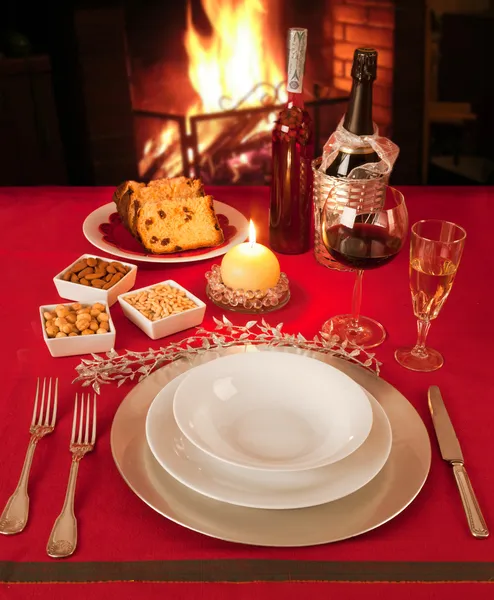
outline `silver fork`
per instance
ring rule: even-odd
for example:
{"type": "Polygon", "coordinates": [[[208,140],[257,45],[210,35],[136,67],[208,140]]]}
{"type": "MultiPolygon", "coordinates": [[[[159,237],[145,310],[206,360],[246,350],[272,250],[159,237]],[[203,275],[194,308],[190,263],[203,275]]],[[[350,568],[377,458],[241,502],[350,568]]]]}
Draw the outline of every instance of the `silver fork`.
{"type": "Polygon", "coordinates": [[[92,412],[90,408],[90,394],[87,394],[87,400],[83,399],[85,394],[81,394],[80,408],[78,411],[78,397],[76,393],[75,400],[71,440],[69,448],[72,455],[72,461],[64,504],[61,512],[55,522],[47,544],[47,554],[53,558],[61,558],[69,556],[75,551],[77,544],[77,520],[74,513],[74,499],[79,463],[86,454],[94,449],[96,438],[96,394],[94,394],[92,412]],[[77,440],[75,434],[78,429],[77,440]]]}
{"type": "Polygon", "coordinates": [[[38,441],[45,436],[53,432],[56,423],[58,394],[58,378],[55,378],[53,407],[52,403],[52,378],[49,379],[46,404],[45,408],[46,377],[43,382],[40,407],[38,411],[40,383],[39,377],[37,383],[35,400],[31,424],[29,430],[31,435],[22,470],[16,489],[8,501],[0,517],[0,533],[7,535],[19,533],[24,529],[28,521],[29,507],[28,483],[31,466],[34,454],[38,441]]]}

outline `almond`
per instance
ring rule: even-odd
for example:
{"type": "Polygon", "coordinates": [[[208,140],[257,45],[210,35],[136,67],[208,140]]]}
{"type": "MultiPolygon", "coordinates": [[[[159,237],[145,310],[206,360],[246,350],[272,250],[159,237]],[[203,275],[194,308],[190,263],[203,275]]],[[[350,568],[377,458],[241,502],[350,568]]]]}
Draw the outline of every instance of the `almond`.
{"type": "Polygon", "coordinates": [[[87,267],[87,263],[86,259],[83,259],[71,267],[71,271],[77,273],[87,267]]]}

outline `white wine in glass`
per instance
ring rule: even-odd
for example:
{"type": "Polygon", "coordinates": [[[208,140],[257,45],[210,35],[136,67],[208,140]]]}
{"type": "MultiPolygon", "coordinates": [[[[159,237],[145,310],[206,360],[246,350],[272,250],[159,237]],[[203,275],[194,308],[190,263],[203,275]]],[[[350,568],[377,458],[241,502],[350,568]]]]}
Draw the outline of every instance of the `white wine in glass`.
{"type": "Polygon", "coordinates": [[[415,371],[432,371],[440,368],[445,360],[438,351],[426,346],[425,342],[431,323],[438,315],[451,291],[463,251],[466,234],[465,230],[454,223],[438,220],[426,220],[414,224],[411,231],[410,266],[410,286],[414,313],[417,318],[418,338],[415,346],[397,349],[394,356],[402,366],[415,371]]]}
{"type": "Polygon", "coordinates": [[[418,319],[427,320],[435,319],[438,315],[451,290],[457,270],[457,266],[449,260],[437,256],[436,260],[423,260],[419,258],[413,258],[410,263],[410,284],[414,314],[418,319]]]}

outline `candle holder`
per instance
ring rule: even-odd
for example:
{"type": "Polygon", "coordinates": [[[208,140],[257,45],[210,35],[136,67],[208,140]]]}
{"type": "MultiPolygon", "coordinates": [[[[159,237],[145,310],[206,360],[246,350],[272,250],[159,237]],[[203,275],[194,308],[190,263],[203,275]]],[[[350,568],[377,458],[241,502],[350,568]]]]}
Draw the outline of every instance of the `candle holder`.
{"type": "Polygon", "coordinates": [[[208,282],[206,288],[206,295],[214,304],[224,309],[240,313],[257,314],[272,312],[286,305],[290,298],[289,282],[285,273],[281,273],[279,280],[276,286],[263,291],[259,290],[253,290],[233,289],[225,285],[222,280],[221,273],[219,265],[213,265],[211,269],[205,275],[208,282]]]}

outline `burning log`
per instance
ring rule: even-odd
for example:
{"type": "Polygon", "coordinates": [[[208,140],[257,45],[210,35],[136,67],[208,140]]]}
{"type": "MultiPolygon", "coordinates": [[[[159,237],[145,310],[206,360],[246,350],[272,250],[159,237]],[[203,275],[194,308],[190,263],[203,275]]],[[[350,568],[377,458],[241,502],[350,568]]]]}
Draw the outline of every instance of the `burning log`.
{"type": "MultiPolygon", "coordinates": [[[[231,126],[225,128],[217,133],[217,138],[201,153],[200,164],[201,173],[207,181],[214,179],[217,166],[222,164],[237,154],[246,151],[254,150],[259,148],[259,140],[252,143],[243,141],[258,127],[261,120],[265,118],[265,114],[258,113],[250,114],[240,115],[239,120],[231,126]]],[[[266,139],[270,139],[271,134],[266,132],[262,132],[262,138],[266,139]]],[[[220,127],[225,127],[222,122],[220,127]]]]}
{"type": "Polygon", "coordinates": [[[168,170],[163,166],[169,163],[173,163],[180,154],[180,141],[173,141],[164,151],[158,154],[154,155],[149,154],[142,159],[140,163],[140,176],[143,181],[148,181],[163,176],[162,172],[168,170]]]}

